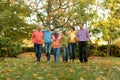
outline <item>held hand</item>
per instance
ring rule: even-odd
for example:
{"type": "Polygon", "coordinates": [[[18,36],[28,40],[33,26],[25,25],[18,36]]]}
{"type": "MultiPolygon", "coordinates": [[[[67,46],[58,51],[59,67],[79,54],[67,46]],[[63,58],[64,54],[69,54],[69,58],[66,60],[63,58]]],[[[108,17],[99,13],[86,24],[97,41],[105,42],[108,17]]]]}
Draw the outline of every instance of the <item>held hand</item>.
{"type": "Polygon", "coordinates": [[[79,39],[80,38],[76,37],[76,41],[79,41],[79,39]]]}

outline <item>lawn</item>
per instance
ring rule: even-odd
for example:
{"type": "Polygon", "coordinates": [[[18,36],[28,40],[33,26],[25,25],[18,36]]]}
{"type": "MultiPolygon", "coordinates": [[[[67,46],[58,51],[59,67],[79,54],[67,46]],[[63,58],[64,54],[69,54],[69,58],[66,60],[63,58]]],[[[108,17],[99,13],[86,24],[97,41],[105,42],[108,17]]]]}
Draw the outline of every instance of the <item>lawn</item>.
{"type": "Polygon", "coordinates": [[[73,63],[67,62],[69,63],[63,63],[61,59],[59,59],[61,60],[57,63],[53,61],[53,56],[50,62],[46,62],[46,60],[45,56],[42,56],[41,62],[35,62],[35,58],[32,54],[31,56],[32,53],[28,53],[26,54],[30,56],[20,56],[17,58],[6,58],[1,62],[0,63],[0,80],[120,80],[120,58],[114,57],[103,57],[98,59],[98,58],[95,59],[89,58],[89,62],[87,63],[80,63],[79,60],[75,60],[75,62],[73,63]]]}

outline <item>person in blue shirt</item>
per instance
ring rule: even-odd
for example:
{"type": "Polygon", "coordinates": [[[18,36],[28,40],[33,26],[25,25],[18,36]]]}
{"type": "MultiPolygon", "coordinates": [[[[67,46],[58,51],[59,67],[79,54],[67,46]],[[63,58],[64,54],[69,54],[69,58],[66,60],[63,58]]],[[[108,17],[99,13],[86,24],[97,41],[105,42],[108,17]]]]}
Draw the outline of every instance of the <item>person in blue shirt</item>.
{"type": "Polygon", "coordinates": [[[47,61],[50,61],[50,56],[52,44],[52,33],[53,33],[50,28],[51,27],[46,27],[46,30],[43,30],[44,36],[45,47],[45,51],[47,59],[47,61]]]}

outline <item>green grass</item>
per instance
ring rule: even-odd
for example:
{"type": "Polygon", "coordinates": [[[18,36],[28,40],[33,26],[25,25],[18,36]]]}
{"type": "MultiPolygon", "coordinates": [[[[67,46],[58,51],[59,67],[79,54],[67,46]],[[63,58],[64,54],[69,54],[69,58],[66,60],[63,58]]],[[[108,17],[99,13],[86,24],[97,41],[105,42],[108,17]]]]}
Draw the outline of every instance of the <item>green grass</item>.
{"type": "Polygon", "coordinates": [[[107,58],[103,58],[100,60],[90,60],[88,61],[90,62],[86,63],[81,64],[78,59],[73,63],[64,63],[61,61],[57,63],[52,60],[48,63],[45,60],[45,59],[40,62],[34,62],[35,59],[33,58],[6,58],[1,62],[0,63],[0,80],[120,80],[120,58],[110,57],[105,57],[107,58]]]}

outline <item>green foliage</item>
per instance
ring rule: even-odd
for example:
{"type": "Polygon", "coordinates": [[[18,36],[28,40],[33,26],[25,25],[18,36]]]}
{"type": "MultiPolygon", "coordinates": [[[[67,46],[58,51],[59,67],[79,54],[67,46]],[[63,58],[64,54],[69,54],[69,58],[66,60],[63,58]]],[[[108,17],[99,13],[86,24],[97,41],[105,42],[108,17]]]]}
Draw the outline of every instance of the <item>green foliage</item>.
{"type": "Polygon", "coordinates": [[[34,52],[34,47],[22,47],[22,53],[27,52],[34,52]]]}
{"type": "Polygon", "coordinates": [[[31,30],[34,29],[27,23],[26,22],[26,16],[27,18],[30,14],[30,11],[28,7],[24,2],[20,1],[14,1],[16,2],[12,1],[3,1],[1,2],[0,3],[0,30],[1,28],[0,32],[0,36],[8,37],[12,39],[12,41],[18,42],[23,39],[29,37],[30,37],[31,30]]]}
{"type": "Polygon", "coordinates": [[[117,56],[118,57],[119,56],[120,58],[120,50],[119,46],[113,45],[111,45],[110,54],[112,56],[117,56]]]}
{"type": "MultiPolygon", "coordinates": [[[[116,57],[120,56],[120,50],[118,46],[116,45],[111,45],[111,47],[110,47],[110,51],[109,55],[112,56],[118,56],[116,57]]],[[[98,51],[100,51],[104,53],[107,53],[107,49],[110,45],[101,45],[103,46],[99,46],[98,49],[98,51]]]]}
{"type": "Polygon", "coordinates": [[[13,43],[13,41],[9,38],[5,37],[1,37],[0,40],[0,56],[5,56],[16,57],[16,55],[18,55],[22,50],[22,49],[19,43],[13,43]]]}

